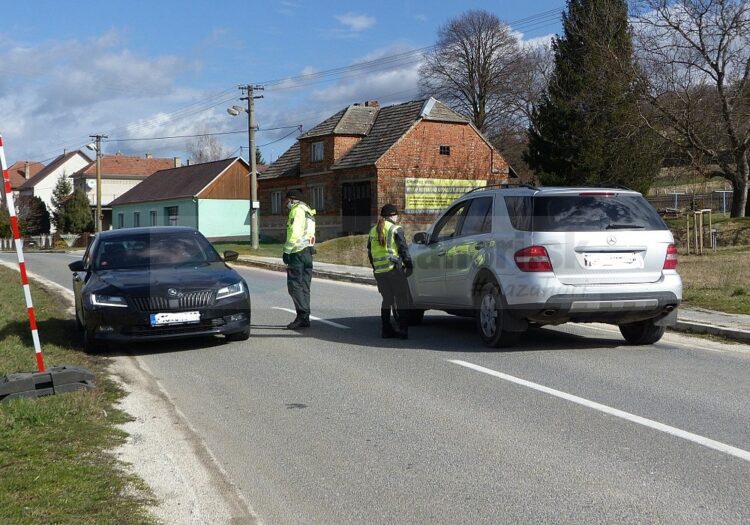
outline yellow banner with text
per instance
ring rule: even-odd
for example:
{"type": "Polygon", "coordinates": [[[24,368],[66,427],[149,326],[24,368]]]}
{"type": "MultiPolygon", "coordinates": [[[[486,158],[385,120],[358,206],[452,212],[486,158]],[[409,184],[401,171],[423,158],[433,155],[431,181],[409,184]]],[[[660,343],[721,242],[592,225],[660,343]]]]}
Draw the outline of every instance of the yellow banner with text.
{"type": "Polygon", "coordinates": [[[405,204],[404,213],[436,213],[442,211],[456,199],[474,188],[486,186],[487,180],[434,179],[418,178],[405,178],[405,204]]]}

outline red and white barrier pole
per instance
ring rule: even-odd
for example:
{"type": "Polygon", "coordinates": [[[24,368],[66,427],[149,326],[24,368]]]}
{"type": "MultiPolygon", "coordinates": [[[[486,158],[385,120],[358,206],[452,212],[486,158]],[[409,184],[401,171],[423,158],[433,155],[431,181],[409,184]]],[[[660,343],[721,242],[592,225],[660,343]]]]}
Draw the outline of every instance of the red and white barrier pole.
{"type": "Polygon", "coordinates": [[[38,368],[38,372],[45,372],[45,368],[32,300],[30,290],[26,266],[23,254],[17,217],[13,197],[10,178],[5,157],[3,140],[0,134],[0,165],[2,171],[7,207],[9,212],[14,241],[16,249],[21,277],[27,308],[30,325],[35,349],[38,368]]]}

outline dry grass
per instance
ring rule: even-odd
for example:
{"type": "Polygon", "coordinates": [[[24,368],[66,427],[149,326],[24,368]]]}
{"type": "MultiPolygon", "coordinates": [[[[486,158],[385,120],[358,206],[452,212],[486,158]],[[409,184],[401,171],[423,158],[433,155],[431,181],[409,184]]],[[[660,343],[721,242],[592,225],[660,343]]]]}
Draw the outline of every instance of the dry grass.
{"type": "Polygon", "coordinates": [[[738,247],[723,249],[700,256],[696,255],[683,255],[679,257],[678,271],[683,279],[683,301],[686,306],[700,307],[732,313],[750,314],[750,246],[738,247]]]}

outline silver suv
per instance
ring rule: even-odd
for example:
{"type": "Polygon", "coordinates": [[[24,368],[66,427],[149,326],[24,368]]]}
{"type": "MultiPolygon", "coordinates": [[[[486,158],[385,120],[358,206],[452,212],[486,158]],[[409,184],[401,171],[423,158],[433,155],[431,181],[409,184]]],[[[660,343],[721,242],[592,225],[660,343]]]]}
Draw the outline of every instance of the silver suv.
{"type": "Polygon", "coordinates": [[[475,189],[456,200],[427,231],[415,233],[410,249],[415,270],[408,280],[413,303],[412,324],[418,324],[427,309],[443,310],[451,314],[475,317],[479,334],[487,347],[511,346],[530,325],[560,324],[567,322],[600,322],[616,324],[628,343],[637,345],[654,343],[662,337],[666,326],[676,323],[677,308],[682,298],[682,281],[676,270],[677,252],[672,234],[656,211],[640,193],[622,188],[589,188],[514,186],[504,185],[475,189]]]}

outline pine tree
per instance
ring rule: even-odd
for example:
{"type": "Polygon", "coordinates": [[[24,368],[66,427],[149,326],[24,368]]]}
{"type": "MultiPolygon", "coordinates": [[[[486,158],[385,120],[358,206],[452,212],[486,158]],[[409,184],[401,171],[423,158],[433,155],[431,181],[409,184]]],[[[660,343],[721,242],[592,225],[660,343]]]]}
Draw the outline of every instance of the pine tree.
{"type": "Polygon", "coordinates": [[[64,221],[64,217],[60,217],[63,211],[63,204],[72,191],[72,186],[69,179],[66,174],[61,174],[53,190],[51,199],[52,211],[52,222],[58,230],[62,230],[65,226],[64,221]]]}
{"type": "Polygon", "coordinates": [[[641,124],[639,108],[643,88],[633,57],[632,37],[625,0],[568,0],[567,10],[563,15],[563,35],[553,40],[555,67],[545,95],[532,115],[529,131],[529,146],[524,158],[537,173],[545,185],[583,185],[620,184],[646,192],[658,170],[660,162],[657,138],[641,124]]]}
{"type": "Polygon", "coordinates": [[[18,199],[17,208],[17,213],[20,233],[24,236],[47,234],[50,232],[50,215],[44,202],[39,196],[27,196],[18,199]]]}
{"type": "Polygon", "coordinates": [[[91,206],[87,196],[82,190],[75,190],[70,198],[65,201],[63,208],[64,225],[62,231],[66,233],[75,233],[92,232],[94,228],[91,206]]]}

